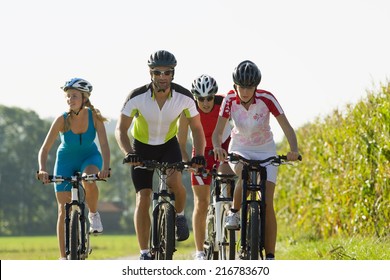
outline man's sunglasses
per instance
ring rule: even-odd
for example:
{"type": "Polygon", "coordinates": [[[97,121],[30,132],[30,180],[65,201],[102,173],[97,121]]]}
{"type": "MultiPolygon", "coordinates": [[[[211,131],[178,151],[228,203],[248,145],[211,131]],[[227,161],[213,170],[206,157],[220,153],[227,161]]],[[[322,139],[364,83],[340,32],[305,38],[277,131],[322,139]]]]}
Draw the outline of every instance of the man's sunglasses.
{"type": "Polygon", "coordinates": [[[204,102],[206,100],[209,102],[213,100],[214,98],[214,96],[210,96],[206,97],[197,97],[197,100],[200,102],[204,102]]]}
{"type": "Polygon", "coordinates": [[[151,73],[156,76],[160,76],[163,75],[168,76],[172,74],[173,74],[173,70],[159,71],[161,70],[151,70],[151,73]]]}

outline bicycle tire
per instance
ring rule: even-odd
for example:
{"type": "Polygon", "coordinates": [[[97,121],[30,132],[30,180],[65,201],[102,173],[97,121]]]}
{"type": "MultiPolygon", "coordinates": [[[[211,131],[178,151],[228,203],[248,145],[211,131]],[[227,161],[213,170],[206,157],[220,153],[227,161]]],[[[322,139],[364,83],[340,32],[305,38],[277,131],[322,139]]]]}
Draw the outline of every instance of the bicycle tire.
{"type": "Polygon", "coordinates": [[[251,260],[257,260],[259,259],[260,237],[260,213],[259,204],[256,202],[251,202],[248,206],[248,223],[247,230],[248,228],[247,240],[246,245],[247,243],[247,250],[248,258],[251,260]]]}
{"type": "Polygon", "coordinates": [[[219,255],[219,259],[224,260],[235,260],[235,258],[236,232],[235,230],[230,230],[225,227],[225,221],[229,210],[224,207],[223,206],[221,222],[223,224],[221,225],[222,231],[222,241],[220,245],[219,255]]]}
{"type": "Polygon", "coordinates": [[[156,253],[156,260],[173,260],[173,254],[175,250],[175,211],[173,207],[170,203],[164,203],[160,205],[158,217],[158,235],[157,235],[159,247],[156,253]]]}
{"type": "Polygon", "coordinates": [[[215,209],[211,204],[208,208],[206,224],[206,233],[204,245],[204,248],[206,260],[218,260],[219,258],[219,253],[215,251],[216,245],[215,236],[216,238],[215,221],[215,209]]]}
{"type": "Polygon", "coordinates": [[[70,260],[79,260],[80,258],[80,248],[81,244],[80,232],[81,228],[80,221],[80,212],[77,210],[73,210],[71,214],[70,227],[70,252],[69,257],[70,255],[70,260]]]}

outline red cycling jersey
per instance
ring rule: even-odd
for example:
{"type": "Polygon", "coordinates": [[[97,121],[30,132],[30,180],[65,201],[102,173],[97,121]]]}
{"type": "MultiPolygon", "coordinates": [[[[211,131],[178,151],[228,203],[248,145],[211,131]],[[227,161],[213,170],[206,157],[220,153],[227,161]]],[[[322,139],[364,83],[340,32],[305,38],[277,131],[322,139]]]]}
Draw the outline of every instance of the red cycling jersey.
{"type": "MultiPolygon", "coordinates": [[[[206,146],[204,155],[207,163],[207,169],[211,169],[215,163],[218,165],[218,162],[214,160],[214,156],[209,154],[210,150],[213,150],[212,139],[212,135],[216,125],[219,115],[220,108],[223,100],[224,96],[219,95],[215,95],[214,102],[214,106],[210,112],[206,113],[201,110],[197,106],[200,116],[206,140],[206,146]]],[[[195,176],[192,172],[191,180],[193,185],[209,185],[211,182],[211,177],[209,176],[206,178],[202,178],[199,176],[195,176]]],[[[223,141],[222,147],[227,150],[229,145],[231,128],[229,124],[227,124],[223,134],[223,141]]],[[[195,156],[194,149],[192,151],[192,155],[195,156]]]]}

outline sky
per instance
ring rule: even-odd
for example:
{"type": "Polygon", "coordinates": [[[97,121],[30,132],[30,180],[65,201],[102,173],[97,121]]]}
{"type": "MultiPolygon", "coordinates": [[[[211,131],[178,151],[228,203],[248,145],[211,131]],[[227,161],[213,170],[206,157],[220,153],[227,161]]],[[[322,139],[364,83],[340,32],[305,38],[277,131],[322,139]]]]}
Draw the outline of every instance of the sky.
{"type": "MultiPolygon", "coordinates": [[[[178,61],[174,82],[190,89],[193,80],[201,74],[211,75],[217,80],[220,94],[226,94],[232,87],[232,71],[242,61],[248,59],[256,63],[262,72],[262,80],[259,88],[272,92],[281,104],[291,124],[295,129],[365,97],[367,90],[375,90],[390,80],[390,0],[329,0],[325,1],[295,0],[194,0],[137,1],[119,0],[71,0],[63,1],[41,0],[0,1],[0,77],[1,82],[0,105],[15,106],[35,111],[42,118],[57,117],[68,108],[60,87],[72,77],[80,77],[89,81],[94,87],[91,97],[92,104],[101,111],[103,115],[115,120],[119,117],[121,108],[129,91],[150,82],[147,63],[150,54],[162,48],[173,53],[178,61]]],[[[282,133],[274,119],[270,122],[277,140],[281,139],[282,133]]]]}

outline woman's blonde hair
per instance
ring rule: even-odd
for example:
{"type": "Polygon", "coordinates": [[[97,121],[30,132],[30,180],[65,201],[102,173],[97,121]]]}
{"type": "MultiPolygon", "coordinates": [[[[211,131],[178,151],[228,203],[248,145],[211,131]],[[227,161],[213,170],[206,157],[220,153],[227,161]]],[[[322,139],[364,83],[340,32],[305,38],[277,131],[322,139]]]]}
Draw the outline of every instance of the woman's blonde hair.
{"type": "MultiPolygon", "coordinates": [[[[108,121],[108,119],[101,114],[99,110],[94,107],[91,102],[89,96],[90,98],[90,93],[78,90],[82,93],[82,97],[87,99],[85,103],[83,103],[83,107],[89,107],[87,108],[91,109],[92,113],[95,113],[98,120],[104,122],[108,121]]],[[[70,130],[71,123],[71,119],[70,117],[73,112],[74,111],[69,110],[65,119],[64,128],[64,132],[66,132],[70,130]]]]}

